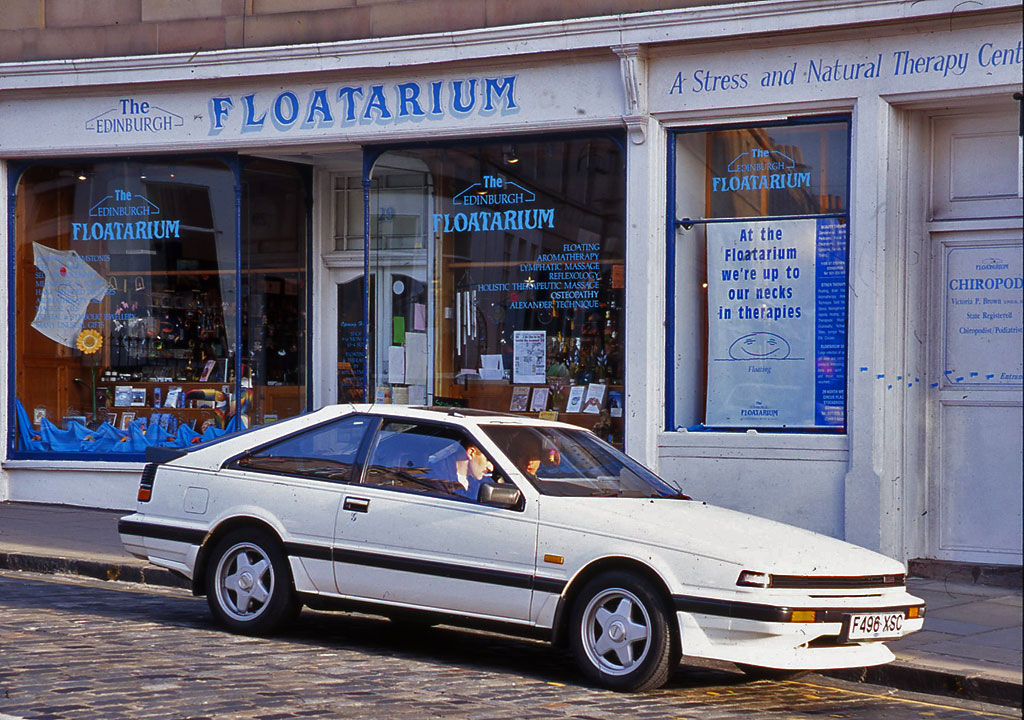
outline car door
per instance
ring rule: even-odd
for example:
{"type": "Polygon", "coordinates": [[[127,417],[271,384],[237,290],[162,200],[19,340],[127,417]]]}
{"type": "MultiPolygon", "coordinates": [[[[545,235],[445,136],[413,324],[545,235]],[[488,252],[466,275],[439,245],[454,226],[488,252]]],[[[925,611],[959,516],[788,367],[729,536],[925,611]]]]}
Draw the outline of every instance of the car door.
{"type": "MultiPolygon", "coordinates": [[[[398,605],[522,621],[528,621],[535,564],[537,520],[535,503],[522,502],[515,510],[486,505],[467,497],[457,481],[459,462],[463,460],[471,437],[450,426],[389,418],[381,425],[367,455],[361,485],[348,487],[338,516],[334,554],[335,579],[340,594],[398,605]]],[[[497,474],[485,479],[502,480],[497,474]]]]}

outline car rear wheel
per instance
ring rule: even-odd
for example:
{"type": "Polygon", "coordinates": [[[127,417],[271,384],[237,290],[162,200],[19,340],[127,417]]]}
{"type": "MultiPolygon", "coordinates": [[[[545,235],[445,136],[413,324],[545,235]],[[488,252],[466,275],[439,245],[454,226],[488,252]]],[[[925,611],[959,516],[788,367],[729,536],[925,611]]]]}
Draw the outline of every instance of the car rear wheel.
{"type": "Polygon", "coordinates": [[[667,681],[680,656],[669,613],[660,594],[650,581],[636,573],[616,571],[603,574],[587,583],[575,603],[571,618],[570,644],[581,669],[590,680],[610,689],[626,692],[643,691],[659,687],[667,681]]]}
{"type": "Polygon", "coordinates": [[[248,528],[232,531],[219,540],[214,548],[206,570],[207,600],[212,613],[217,620],[233,631],[246,634],[264,634],[272,632],[285,622],[293,618],[299,607],[293,588],[287,561],[276,538],[266,531],[258,528],[248,528]]]}

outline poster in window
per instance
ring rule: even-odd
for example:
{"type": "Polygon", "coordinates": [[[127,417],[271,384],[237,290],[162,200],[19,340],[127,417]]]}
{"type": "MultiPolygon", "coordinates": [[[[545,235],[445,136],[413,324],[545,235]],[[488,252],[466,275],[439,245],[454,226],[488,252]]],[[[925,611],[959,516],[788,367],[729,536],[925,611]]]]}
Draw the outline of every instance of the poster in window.
{"type": "Polygon", "coordinates": [[[706,426],[728,428],[743,427],[807,428],[842,425],[845,421],[845,395],[846,228],[835,219],[808,219],[714,224],[708,227],[708,304],[709,330],[706,426]]]}
{"type": "Polygon", "coordinates": [[[513,335],[514,345],[514,384],[540,384],[545,382],[546,360],[546,331],[515,331],[513,335]]]}

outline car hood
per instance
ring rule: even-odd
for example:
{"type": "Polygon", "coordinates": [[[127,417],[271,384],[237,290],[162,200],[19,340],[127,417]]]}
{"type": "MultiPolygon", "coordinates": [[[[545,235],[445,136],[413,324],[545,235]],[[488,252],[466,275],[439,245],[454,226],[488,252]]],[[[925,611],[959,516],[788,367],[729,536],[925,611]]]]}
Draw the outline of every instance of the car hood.
{"type": "Polygon", "coordinates": [[[835,575],[840,576],[901,573],[905,571],[901,563],[878,553],[837,539],[772,520],[695,501],[675,499],[579,498],[544,496],[541,501],[541,525],[557,526],[592,535],[602,535],[612,539],[679,551],[739,565],[754,571],[791,575],[835,575]]]}

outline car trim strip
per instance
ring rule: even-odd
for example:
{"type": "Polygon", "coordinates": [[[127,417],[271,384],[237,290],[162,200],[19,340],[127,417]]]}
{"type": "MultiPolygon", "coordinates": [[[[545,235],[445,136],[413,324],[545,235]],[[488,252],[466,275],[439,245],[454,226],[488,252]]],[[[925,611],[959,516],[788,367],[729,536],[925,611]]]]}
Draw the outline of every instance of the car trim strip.
{"type": "MultiPolygon", "coordinates": [[[[911,606],[905,605],[885,607],[851,607],[847,608],[795,607],[778,606],[738,601],[705,598],[692,596],[673,595],[673,603],[676,611],[711,615],[766,622],[791,622],[793,611],[814,611],[816,615],[815,623],[828,623],[843,622],[848,614],[871,613],[903,612],[906,616],[911,606]]],[[[915,607],[924,607],[922,604],[915,607]]]]}
{"type": "Polygon", "coordinates": [[[534,589],[540,591],[558,594],[564,589],[566,582],[553,579],[543,578],[528,574],[458,565],[442,562],[392,556],[334,547],[333,560],[338,562],[399,571],[526,589],[534,589]]]}
{"type": "MultiPolygon", "coordinates": [[[[288,542],[283,546],[288,556],[345,563],[498,585],[528,589],[559,595],[568,583],[562,580],[521,573],[479,568],[440,562],[399,557],[313,544],[288,542]]],[[[194,545],[200,545],[206,536],[206,531],[142,522],[121,520],[118,524],[119,533],[188,543],[194,545]]]]}
{"type": "Polygon", "coordinates": [[[207,531],[182,527],[135,521],[122,520],[118,521],[118,534],[132,535],[144,537],[188,543],[194,545],[201,545],[207,531]]]}
{"type": "Polygon", "coordinates": [[[295,543],[285,543],[284,549],[288,556],[319,560],[332,561],[332,556],[331,550],[330,546],[295,543]]]}

